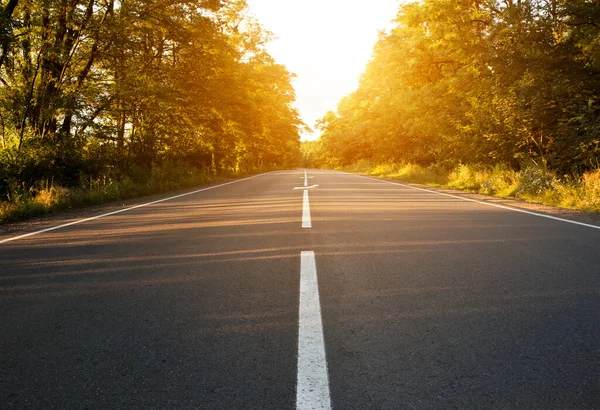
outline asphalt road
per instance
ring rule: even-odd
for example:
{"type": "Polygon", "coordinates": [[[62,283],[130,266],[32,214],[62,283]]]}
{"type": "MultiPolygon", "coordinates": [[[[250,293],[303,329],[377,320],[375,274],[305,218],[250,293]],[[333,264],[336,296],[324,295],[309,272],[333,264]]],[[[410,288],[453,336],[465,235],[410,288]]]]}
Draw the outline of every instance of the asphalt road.
{"type": "Polygon", "coordinates": [[[98,219],[0,244],[0,408],[108,409],[113,408],[290,409],[295,408],[374,409],[571,409],[600,408],[600,230],[337,172],[309,171],[305,189],[302,170],[272,173],[98,219]],[[309,195],[311,228],[301,227],[307,216],[303,196],[309,195]]]}

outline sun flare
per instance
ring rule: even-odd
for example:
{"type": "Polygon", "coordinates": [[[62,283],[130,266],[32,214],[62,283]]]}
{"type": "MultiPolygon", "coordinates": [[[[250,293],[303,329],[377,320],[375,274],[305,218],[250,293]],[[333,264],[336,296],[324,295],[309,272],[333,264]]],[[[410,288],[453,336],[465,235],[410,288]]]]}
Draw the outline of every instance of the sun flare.
{"type": "MultiPolygon", "coordinates": [[[[389,28],[399,6],[399,0],[377,0],[367,5],[363,2],[343,0],[248,0],[250,10],[266,29],[272,32],[277,38],[268,45],[268,49],[278,62],[286,65],[289,70],[297,75],[294,82],[297,98],[296,104],[303,119],[310,127],[329,110],[334,110],[342,97],[355,89],[368,61],[380,30],[389,28]]],[[[317,134],[303,136],[307,139],[315,139],[317,134]]]]}

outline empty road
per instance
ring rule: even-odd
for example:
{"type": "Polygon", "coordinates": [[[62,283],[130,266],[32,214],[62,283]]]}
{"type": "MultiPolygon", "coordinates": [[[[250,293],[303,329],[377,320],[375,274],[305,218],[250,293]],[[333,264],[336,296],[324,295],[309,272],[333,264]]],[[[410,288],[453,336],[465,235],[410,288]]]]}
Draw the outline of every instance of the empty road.
{"type": "Polygon", "coordinates": [[[234,409],[573,409],[600,408],[600,229],[502,208],[365,177],[330,171],[295,170],[269,173],[30,236],[0,236],[0,408],[110,409],[115,408],[234,409]]]}

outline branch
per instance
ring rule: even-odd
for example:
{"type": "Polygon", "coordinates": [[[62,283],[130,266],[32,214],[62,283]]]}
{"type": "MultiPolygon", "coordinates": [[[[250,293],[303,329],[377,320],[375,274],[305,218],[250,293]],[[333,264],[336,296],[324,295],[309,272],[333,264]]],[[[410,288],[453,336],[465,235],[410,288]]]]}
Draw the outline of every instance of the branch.
{"type": "Polygon", "coordinates": [[[96,109],[88,119],[75,133],[75,138],[86,130],[89,126],[93,124],[94,120],[111,104],[114,99],[114,96],[111,96],[99,106],[96,109]]]}
{"type": "Polygon", "coordinates": [[[25,124],[31,108],[31,101],[33,97],[34,90],[36,79],[37,78],[41,63],[41,59],[42,49],[40,49],[37,58],[36,69],[34,74],[32,78],[31,85],[28,96],[26,109],[22,119],[19,141],[18,145],[17,150],[20,150],[22,145],[25,129],[25,124]]]}
{"type": "Polygon", "coordinates": [[[19,0],[9,0],[3,11],[0,11],[0,21],[4,26],[2,31],[6,30],[6,33],[0,33],[3,36],[1,50],[2,48],[2,54],[0,54],[0,68],[1,68],[8,53],[8,49],[10,42],[8,34],[12,15],[17,5],[19,0]]]}
{"type": "Polygon", "coordinates": [[[9,0],[9,1],[3,11],[7,18],[9,18],[11,17],[13,12],[17,5],[19,0],[9,0]]]}
{"type": "Polygon", "coordinates": [[[600,28],[600,25],[590,20],[591,21],[585,22],[573,22],[563,21],[563,25],[564,24],[568,26],[578,27],[582,26],[586,26],[590,25],[597,28],[600,28]]]}

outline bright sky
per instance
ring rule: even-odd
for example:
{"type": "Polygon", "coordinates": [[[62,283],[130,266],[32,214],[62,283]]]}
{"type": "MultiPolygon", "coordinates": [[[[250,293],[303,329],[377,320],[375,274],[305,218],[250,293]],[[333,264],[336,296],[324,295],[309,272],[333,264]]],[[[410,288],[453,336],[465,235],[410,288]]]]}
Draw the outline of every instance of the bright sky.
{"type": "MultiPolygon", "coordinates": [[[[380,30],[390,28],[391,22],[395,17],[401,0],[372,0],[367,2],[355,0],[248,0],[250,11],[261,23],[264,28],[274,33],[277,39],[268,45],[269,53],[280,63],[286,65],[289,70],[297,75],[294,85],[297,98],[297,107],[305,123],[313,128],[317,120],[330,110],[335,110],[340,99],[357,88],[359,78],[365,69],[380,30]]],[[[318,133],[303,137],[308,140],[318,138],[318,133]]]]}

